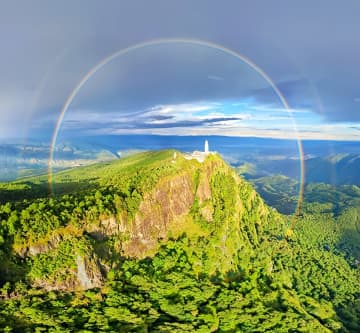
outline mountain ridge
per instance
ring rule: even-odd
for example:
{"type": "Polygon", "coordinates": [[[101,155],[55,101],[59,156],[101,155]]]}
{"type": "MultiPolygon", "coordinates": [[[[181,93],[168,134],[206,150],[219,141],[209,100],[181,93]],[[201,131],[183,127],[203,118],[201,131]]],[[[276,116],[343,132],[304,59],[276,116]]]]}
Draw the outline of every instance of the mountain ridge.
{"type": "Polygon", "coordinates": [[[360,286],[360,272],[356,260],[359,249],[343,246],[350,238],[356,243],[358,238],[353,231],[344,236],[340,233],[352,226],[358,229],[360,212],[355,209],[345,210],[337,221],[332,214],[312,214],[308,209],[300,216],[292,236],[284,237],[291,220],[266,205],[250,183],[242,178],[217,155],[209,155],[203,163],[187,159],[174,150],[141,153],[119,160],[59,172],[53,175],[53,192],[49,197],[46,175],[8,184],[7,193],[16,192],[10,201],[0,205],[1,226],[0,231],[0,328],[17,332],[41,330],[52,332],[90,331],[157,332],[356,332],[360,324],[356,319],[360,312],[358,293],[360,286]]]}
{"type": "MultiPolygon", "coordinates": [[[[253,188],[236,174],[233,169],[224,163],[218,155],[210,155],[202,164],[195,160],[186,160],[180,152],[166,151],[159,153],[144,153],[121,162],[106,163],[82,168],[81,172],[94,177],[88,169],[95,169],[97,173],[104,173],[96,181],[114,177],[113,173],[108,175],[103,170],[112,169],[116,163],[121,168],[125,164],[124,173],[130,172],[126,181],[114,189],[98,187],[92,196],[96,204],[73,219],[74,212],[90,198],[86,196],[83,200],[74,204],[73,211],[69,210],[70,216],[67,222],[58,221],[49,231],[33,233],[37,228],[27,225],[32,222],[32,214],[42,210],[48,213],[47,220],[57,217],[49,213],[49,205],[56,206],[55,199],[37,199],[19,212],[19,218],[23,231],[15,234],[12,247],[16,254],[23,258],[40,256],[58,248],[62,242],[71,242],[72,237],[81,238],[87,235],[94,241],[102,241],[112,237],[120,239],[118,246],[122,250],[116,255],[139,258],[155,253],[159,242],[166,242],[170,235],[178,237],[184,232],[189,235],[217,238],[207,255],[212,259],[216,254],[215,248],[220,248],[223,255],[221,264],[211,268],[213,272],[217,270],[224,271],[233,268],[233,257],[243,241],[258,244],[258,231],[267,220],[275,218],[281,221],[280,217],[262,201],[253,188]],[[147,162],[149,157],[156,159],[154,164],[147,162]],[[157,154],[162,156],[159,163],[157,154]],[[247,221],[252,218],[254,225],[247,221]],[[114,201],[106,203],[107,198],[114,201]],[[104,210],[93,208],[101,206],[104,210]],[[225,192],[220,187],[227,187],[225,192]],[[105,204],[112,206],[105,209],[105,204]],[[141,164],[141,175],[138,169],[141,164]]],[[[64,171],[54,175],[56,183],[56,176],[68,180],[70,174],[78,174],[79,170],[64,171]]],[[[60,200],[72,201],[71,192],[60,196],[60,200]]],[[[37,278],[37,285],[45,284],[37,278]]],[[[109,265],[104,262],[103,267],[109,265]]]]}

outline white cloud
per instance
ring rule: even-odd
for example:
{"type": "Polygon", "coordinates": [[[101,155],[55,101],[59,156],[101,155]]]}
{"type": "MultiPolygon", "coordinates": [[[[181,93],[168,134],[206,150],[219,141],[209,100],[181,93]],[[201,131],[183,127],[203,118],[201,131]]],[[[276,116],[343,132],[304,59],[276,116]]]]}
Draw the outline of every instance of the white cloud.
{"type": "Polygon", "coordinates": [[[172,128],[169,134],[169,129],[165,128],[143,129],[144,128],[126,129],[115,129],[103,128],[92,131],[91,134],[142,134],[165,135],[219,135],[245,137],[260,137],[269,138],[290,139],[313,140],[360,140],[360,135],[354,131],[349,131],[349,127],[345,127],[337,131],[329,125],[325,127],[315,126],[312,128],[299,128],[298,133],[292,128],[266,129],[256,128],[247,126],[240,122],[234,121],[227,121],[227,122],[195,127],[180,127],[172,128]]]}
{"type": "Polygon", "coordinates": [[[149,109],[144,111],[144,114],[151,115],[167,115],[172,114],[201,112],[206,111],[213,110],[219,108],[219,104],[217,103],[208,103],[204,104],[179,104],[161,105],[157,105],[149,109]]]}
{"type": "Polygon", "coordinates": [[[295,139],[355,140],[360,140],[360,134],[354,123],[327,123],[319,122],[317,117],[307,109],[297,109],[294,115],[283,113],[286,109],[260,105],[244,112],[235,112],[236,108],[227,109],[226,104],[216,103],[185,103],[183,104],[169,104],[159,105],[137,112],[107,112],[103,114],[97,111],[89,110],[78,112],[70,113],[64,126],[70,129],[76,129],[81,125],[85,131],[90,131],[94,134],[144,134],[175,135],[217,135],[240,136],[270,137],[274,138],[295,139]],[[296,117],[306,113],[306,117],[296,117]]]}

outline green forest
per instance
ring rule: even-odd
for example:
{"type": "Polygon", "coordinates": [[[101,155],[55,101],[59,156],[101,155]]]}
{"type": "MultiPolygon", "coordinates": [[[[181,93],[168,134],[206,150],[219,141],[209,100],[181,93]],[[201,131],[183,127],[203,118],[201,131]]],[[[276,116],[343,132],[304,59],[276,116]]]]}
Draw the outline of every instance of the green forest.
{"type": "Polygon", "coordinates": [[[55,173],[49,187],[47,175],[26,178],[0,185],[0,331],[7,332],[249,332],[360,332],[360,188],[354,185],[334,186],[323,184],[306,184],[304,201],[298,216],[292,216],[298,193],[298,184],[277,176],[257,180],[253,185],[240,176],[216,154],[209,155],[203,163],[187,159],[179,152],[167,150],[141,153],[115,161],[96,164],[55,173]]]}

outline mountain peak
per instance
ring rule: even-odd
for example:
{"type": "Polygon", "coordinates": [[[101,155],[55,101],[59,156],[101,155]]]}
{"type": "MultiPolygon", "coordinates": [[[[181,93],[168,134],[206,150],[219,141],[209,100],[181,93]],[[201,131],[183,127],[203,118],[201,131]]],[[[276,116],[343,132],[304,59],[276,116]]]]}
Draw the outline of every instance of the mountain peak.
{"type": "MultiPolygon", "coordinates": [[[[237,252],[244,247],[251,248],[257,246],[261,240],[263,229],[270,221],[283,222],[278,214],[266,206],[255,190],[215,153],[207,154],[201,162],[174,150],[165,150],[140,153],[121,160],[82,167],[54,174],[54,197],[42,197],[21,203],[13,203],[22,207],[11,233],[14,240],[11,246],[18,256],[31,258],[36,263],[41,256],[43,261],[53,260],[60,249],[72,243],[73,251],[67,260],[84,273],[84,263],[92,263],[93,273],[87,272],[88,276],[99,276],[100,271],[106,272],[120,257],[141,258],[152,256],[158,251],[159,247],[170,239],[176,239],[185,236],[190,239],[204,238],[206,245],[203,249],[204,257],[201,270],[210,273],[228,270],[236,266],[237,252]],[[85,245],[86,254],[81,252],[85,245]]],[[[37,274],[32,267],[28,276],[35,285],[45,286],[49,289],[74,287],[79,288],[94,284],[84,282],[84,274],[57,271],[52,277],[45,274],[38,276],[42,269],[36,266],[37,274]],[[65,285],[58,284],[63,273],[67,276],[65,285]]],[[[26,181],[34,186],[44,181],[41,176],[26,181]]],[[[98,277],[97,284],[102,280],[98,277]]]]}

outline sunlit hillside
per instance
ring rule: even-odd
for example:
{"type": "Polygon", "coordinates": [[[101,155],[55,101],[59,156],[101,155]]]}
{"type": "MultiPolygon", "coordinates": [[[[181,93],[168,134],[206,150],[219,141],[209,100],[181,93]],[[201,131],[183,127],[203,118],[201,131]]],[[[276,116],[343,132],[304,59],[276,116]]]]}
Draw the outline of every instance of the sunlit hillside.
{"type": "MultiPolygon", "coordinates": [[[[1,275],[0,326],[3,331],[18,332],[36,331],[61,332],[85,331],[120,332],[287,332],[357,332],[360,326],[358,296],[360,286],[359,255],[359,207],[339,206],[336,216],[332,214],[330,205],[320,188],[313,187],[313,195],[318,192],[318,199],[306,204],[291,231],[292,217],[282,215],[266,204],[250,184],[242,178],[216,154],[208,155],[202,164],[195,159],[187,159],[179,152],[169,150],[143,153],[119,160],[79,168],[54,174],[50,195],[46,175],[1,185],[1,230],[0,245],[1,275]]],[[[285,181],[279,178],[268,186],[277,186],[285,181]]],[[[282,187],[284,194],[292,188],[290,184],[282,187]]]]}

